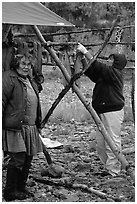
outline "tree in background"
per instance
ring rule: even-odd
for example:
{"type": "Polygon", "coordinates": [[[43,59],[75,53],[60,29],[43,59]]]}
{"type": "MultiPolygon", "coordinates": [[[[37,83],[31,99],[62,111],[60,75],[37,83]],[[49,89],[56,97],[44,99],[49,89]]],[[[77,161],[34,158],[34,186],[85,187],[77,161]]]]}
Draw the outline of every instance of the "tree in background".
{"type": "MultiPolygon", "coordinates": [[[[38,26],[40,30],[42,33],[71,31],[71,30],[75,31],[78,29],[94,28],[98,29],[103,27],[103,28],[107,27],[107,28],[111,27],[112,22],[115,18],[116,20],[117,15],[121,15],[122,17],[119,23],[120,26],[134,25],[135,23],[135,2],[42,2],[42,4],[49,8],[51,10],[72,23],[75,24],[75,27],[56,27],[42,26],[38,26]]],[[[68,35],[54,37],[54,39],[45,39],[47,40],[60,42],[73,41],[78,41],[85,44],[98,42],[102,42],[103,41],[107,31],[101,31],[99,32],[94,32],[78,34],[74,34],[68,37],[68,35]]],[[[126,29],[124,32],[124,37],[123,41],[126,42],[135,41],[135,32],[134,28],[130,29],[126,29]]],[[[31,27],[32,26],[21,26],[15,25],[14,28],[15,32],[28,33],[32,33],[34,32],[31,27]]]]}
{"type": "Polygon", "coordinates": [[[99,24],[110,25],[114,19],[116,19],[117,14],[118,15],[122,15],[124,24],[129,24],[128,21],[134,23],[135,19],[135,2],[43,2],[43,4],[56,13],[62,17],[76,25],[78,27],[86,28],[90,28],[99,26],[99,24]]]}
{"type": "MultiPolygon", "coordinates": [[[[89,28],[97,28],[97,29],[101,27],[111,27],[112,22],[115,18],[116,20],[117,15],[121,15],[123,16],[120,22],[121,26],[133,24],[135,23],[135,2],[42,2],[42,4],[49,8],[51,10],[72,23],[75,24],[76,28],[82,28],[80,29],[89,28]]],[[[46,33],[51,32],[55,32],[61,29],[61,27],[60,27],[39,26],[41,32],[46,33]]],[[[25,33],[29,32],[30,33],[34,31],[29,27],[31,26],[23,26],[23,30],[21,26],[16,26],[16,30],[20,31],[21,29],[21,32],[25,33]]],[[[66,27],[62,28],[67,31],[74,29],[75,28],[66,27]]]]}

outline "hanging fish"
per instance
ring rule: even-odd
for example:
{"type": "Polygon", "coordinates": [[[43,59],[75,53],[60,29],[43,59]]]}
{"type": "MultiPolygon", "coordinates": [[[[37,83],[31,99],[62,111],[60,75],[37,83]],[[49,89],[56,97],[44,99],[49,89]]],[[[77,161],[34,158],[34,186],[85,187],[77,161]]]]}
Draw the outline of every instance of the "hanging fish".
{"type": "MultiPolygon", "coordinates": [[[[68,53],[65,49],[63,52],[62,61],[62,63],[67,70],[67,71],[71,77],[72,74],[70,64],[69,55],[68,57],[68,53]]],[[[63,75],[62,74],[61,83],[62,83],[65,88],[68,83],[63,75]]]]}
{"type": "Polygon", "coordinates": [[[2,71],[5,71],[10,69],[10,65],[12,58],[14,50],[13,47],[9,47],[5,46],[5,48],[3,45],[2,50],[2,71]]]}
{"type": "MultiPolygon", "coordinates": [[[[81,65],[82,67],[81,60],[81,53],[77,52],[79,53],[76,53],[76,55],[73,68],[73,75],[79,73],[81,70],[81,65]]],[[[77,85],[79,89],[81,87],[80,78],[75,81],[76,87],[77,85]]]]}
{"type": "Polygon", "coordinates": [[[42,64],[46,65],[46,64],[50,63],[50,56],[48,51],[44,49],[42,51],[42,64]]]}

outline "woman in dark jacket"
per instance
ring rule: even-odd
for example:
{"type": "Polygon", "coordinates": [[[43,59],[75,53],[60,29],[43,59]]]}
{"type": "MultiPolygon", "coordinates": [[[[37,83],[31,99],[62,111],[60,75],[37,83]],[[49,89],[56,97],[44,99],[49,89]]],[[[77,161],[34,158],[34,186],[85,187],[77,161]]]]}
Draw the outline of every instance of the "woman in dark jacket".
{"type": "MultiPolygon", "coordinates": [[[[123,84],[122,71],[126,65],[127,61],[124,54],[111,54],[108,59],[112,59],[112,64],[108,65],[104,63],[102,63],[97,60],[96,59],[84,74],[89,77],[95,84],[93,91],[92,100],[92,105],[95,110],[99,116],[115,145],[120,152],[121,150],[121,134],[120,136],[121,125],[124,115],[123,107],[124,107],[123,84]]],[[[104,140],[104,138],[99,131],[96,137],[97,141],[97,149],[99,156],[101,160],[104,164],[106,168],[106,175],[109,174],[114,176],[120,173],[121,167],[119,162],[108,145],[104,140]]],[[[82,60],[83,65],[87,67],[87,63],[85,57],[89,60],[93,57],[83,45],[79,44],[77,50],[84,54],[84,58],[82,60]]]]}
{"type": "Polygon", "coordinates": [[[38,92],[38,88],[34,81],[29,77],[29,73],[31,70],[31,56],[24,55],[18,55],[14,58],[14,62],[10,70],[4,72],[2,79],[2,114],[3,142],[2,140],[3,151],[9,155],[10,159],[8,165],[7,172],[6,183],[4,191],[4,197],[6,201],[11,201],[17,199],[22,200],[31,195],[32,195],[26,188],[26,183],[33,156],[39,152],[43,152],[41,141],[39,137],[40,126],[42,117],[41,116],[41,110],[39,96],[38,92]]]}

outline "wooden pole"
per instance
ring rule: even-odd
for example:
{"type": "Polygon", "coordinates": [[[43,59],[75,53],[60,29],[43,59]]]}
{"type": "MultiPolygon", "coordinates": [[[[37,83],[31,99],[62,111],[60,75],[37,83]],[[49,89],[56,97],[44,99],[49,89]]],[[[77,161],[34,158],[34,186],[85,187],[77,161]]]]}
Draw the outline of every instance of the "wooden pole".
{"type": "Polygon", "coordinates": [[[132,85],[131,96],[132,110],[134,123],[135,125],[135,71],[136,70],[132,69],[132,85]]]}
{"type": "MultiPolygon", "coordinates": [[[[94,32],[106,31],[108,30],[109,32],[110,28],[99,28],[97,29],[85,29],[67,32],[49,33],[42,33],[43,37],[55,36],[64,35],[78,34],[82,33],[96,31],[94,32]]],[[[33,33],[29,34],[15,33],[14,36],[14,38],[21,37],[34,37],[37,35],[35,34],[31,34],[33,33]]],[[[127,26],[123,26],[122,29],[133,28],[136,26],[134,25],[131,25],[127,26]]],[[[115,27],[115,29],[119,28],[119,26],[117,27],[115,27]]]]}
{"type": "MultiPolygon", "coordinates": [[[[73,84],[73,89],[81,101],[84,105],[87,110],[88,110],[95,122],[99,130],[102,134],[104,138],[110,147],[112,151],[116,156],[119,160],[124,168],[125,168],[127,172],[135,183],[135,174],[133,170],[130,166],[122,153],[114,144],[111,138],[108,134],[103,124],[93,108],[92,107],[88,101],[86,101],[86,100],[81,92],[75,84],[73,84]]],[[[43,43],[45,43],[46,48],[47,50],[50,54],[62,72],[64,76],[68,82],[69,83],[71,79],[71,78],[68,73],[66,69],[61,62],[52,48],[49,48],[47,45],[47,43],[43,37],[37,26],[34,25],[33,28],[36,33],[39,40],[43,43]]],[[[96,55],[100,52],[100,49],[99,51],[96,55]]]]}
{"type": "MultiPolygon", "coordinates": [[[[135,125],[135,70],[132,69],[132,84],[131,97],[132,111],[132,112],[134,123],[135,125]]],[[[132,32],[130,28],[129,28],[130,42],[132,41],[132,32]]],[[[131,55],[129,56],[132,56],[132,52],[135,51],[135,46],[132,51],[132,46],[130,50],[131,55]]]]}
{"type": "Polygon", "coordinates": [[[6,42],[7,38],[11,28],[12,28],[12,25],[10,24],[5,24],[3,25],[2,34],[2,42],[6,42]]]}
{"type": "Polygon", "coordinates": [[[32,176],[33,179],[37,182],[42,183],[47,185],[56,186],[63,186],[65,188],[71,189],[69,188],[75,189],[79,189],[88,193],[92,193],[95,194],[95,195],[105,199],[110,199],[116,202],[120,202],[121,200],[121,199],[112,195],[109,195],[105,193],[95,189],[92,187],[88,187],[87,185],[83,184],[75,184],[71,182],[66,182],[62,180],[56,180],[56,181],[49,179],[51,180],[44,178],[44,179],[40,177],[36,177],[32,176]]]}
{"type": "Polygon", "coordinates": [[[71,82],[67,85],[66,86],[61,92],[60,92],[58,96],[54,102],[46,115],[43,120],[41,124],[41,128],[45,128],[44,127],[48,120],[50,116],[53,112],[56,107],[65,95],[69,90],[70,89],[72,85],[71,82]]]}
{"type": "MultiPolygon", "coordinates": [[[[69,42],[65,42],[59,43],[61,42],[57,43],[59,42],[49,42],[49,46],[55,46],[53,47],[58,46],[65,46],[66,45],[72,47],[70,46],[74,46],[78,45],[78,42],[71,42],[67,41],[69,42]]],[[[136,43],[134,42],[109,42],[106,44],[114,45],[118,45],[116,44],[121,45],[133,45],[136,43]]],[[[95,43],[87,44],[83,44],[84,46],[89,48],[90,47],[96,46],[100,46],[104,43],[100,42],[102,43],[95,43]]]]}

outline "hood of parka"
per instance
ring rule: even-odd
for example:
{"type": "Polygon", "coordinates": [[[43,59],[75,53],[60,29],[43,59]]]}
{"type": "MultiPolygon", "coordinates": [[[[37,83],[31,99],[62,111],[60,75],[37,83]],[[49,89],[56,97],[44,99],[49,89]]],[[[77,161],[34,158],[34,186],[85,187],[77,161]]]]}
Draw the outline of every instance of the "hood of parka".
{"type": "Polygon", "coordinates": [[[120,70],[124,69],[125,65],[126,67],[127,61],[126,56],[123,54],[111,54],[109,57],[113,56],[114,60],[112,66],[117,69],[121,69],[120,70]]]}

